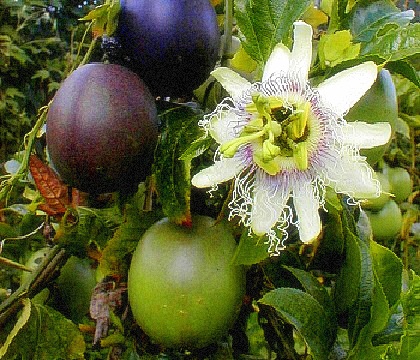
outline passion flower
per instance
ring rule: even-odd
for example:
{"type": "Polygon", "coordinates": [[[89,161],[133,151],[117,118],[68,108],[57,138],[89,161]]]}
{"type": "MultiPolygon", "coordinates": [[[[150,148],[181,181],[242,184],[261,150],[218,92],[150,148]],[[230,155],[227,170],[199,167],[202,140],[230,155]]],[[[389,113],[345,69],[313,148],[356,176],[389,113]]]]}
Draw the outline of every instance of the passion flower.
{"type": "Polygon", "coordinates": [[[215,163],[194,176],[191,183],[198,187],[215,187],[220,183],[234,178],[233,196],[229,205],[230,217],[239,216],[244,225],[250,227],[256,235],[267,236],[271,251],[275,253],[283,249],[289,223],[298,226],[300,239],[305,242],[317,237],[321,229],[319,209],[324,203],[326,186],[330,186],[338,193],[343,193],[355,198],[366,198],[380,196],[380,184],[373,176],[373,171],[359,151],[386,143],[391,136],[391,126],[387,123],[346,122],[343,116],[373,84],[377,75],[377,65],[369,61],[345,70],[326,80],[315,89],[308,81],[312,50],[312,27],[302,22],[295,22],[294,27],[294,42],[292,52],[281,43],[275,47],[265,66],[262,81],[252,84],[230,69],[221,67],[211,73],[231,95],[219,104],[214,112],[204,117],[201,124],[220,146],[216,154],[215,163]]]}

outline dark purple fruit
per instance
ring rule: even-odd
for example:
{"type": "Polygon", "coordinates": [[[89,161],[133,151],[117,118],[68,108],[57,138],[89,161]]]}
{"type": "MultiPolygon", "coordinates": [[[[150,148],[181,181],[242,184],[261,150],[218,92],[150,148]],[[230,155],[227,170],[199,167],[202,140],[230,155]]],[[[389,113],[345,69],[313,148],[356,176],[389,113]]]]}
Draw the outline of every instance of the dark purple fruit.
{"type": "Polygon", "coordinates": [[[134,73],[119,65],[98,63],[85,65],[77,69],[65,80],[53,99],[47,117],[47,126],[46,130],[47,146],[52,163],[64,182],[82,191],[99,194],[99,193],[130,189],[139,182],[144,180],[150,171],[158,134],[157,125],[157,112],[154,99],[141,79],[134,73]]]}
{"type": "Polygon", "coordinates": [[[218,55],[220,36],[215,10],[208,0],[122,0],[117,36],[122,46],[122,50],[129,59],[129,66],[143,78],[153,94],[165,96],[177,96],[188,95],[203,82],[204,82],[215,65],[218,55]]]}

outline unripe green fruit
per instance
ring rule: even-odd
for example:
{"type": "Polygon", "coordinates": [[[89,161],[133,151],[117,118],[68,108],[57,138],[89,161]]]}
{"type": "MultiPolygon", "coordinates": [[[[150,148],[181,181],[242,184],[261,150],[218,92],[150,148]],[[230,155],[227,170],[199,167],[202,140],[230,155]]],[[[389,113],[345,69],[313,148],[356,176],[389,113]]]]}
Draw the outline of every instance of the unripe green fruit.
{"type": "Polygon", "coordinates": [[[364,209],[377,211],[383,208],[384,205],[389,201],[390,197],[391,190],[391,186],[387,176],[381,173],[375,173],[375,176],[380,183],[381,185],[381,193],[378,197],[374,198],[370,198],[365,201],[362,202],[362,206],[364,209]]]}
{"type": "Polygon", "coordinates": [[[400,167],[392,168],[388,167],[384,169],[384,173],[387,175],[395,201],[398,203],[405,201],[412,192],[412,184],[410,175],[406,169],[400,167]]]}
{"type": "Polygon", "coordinates": [[[389,200],[385,205],[379,212],[373,212],[367,211],[370,221],[374,238],[378,240],[389,240],[393,238],[401,231],[402,223],[402,214],[400,209],[398,205],[394,200],[389,200]]]}
{"type": "Polygon", "coordinates": [[[96,284],[95,270],[91,266],[89,259],[81,259],[72,255],[68,260],[61,270],[60,276],[56,280],[58,291],[61,298],[60,305],[62,309],[73,321],[77,322],[81,321],[83,317],[89,313],[91,297],[94,288],[96,284]]]}
{"type": "Polygon", "coordinates": [[[226,334],[236,319],[244,295],[245,281],[244,271],[242,267],[232,265],[231,260],[236,248],[235,240],[223,223],[216,224],[210,217],[195,216],[191,228],[181,227],[171,222],[166,218],[156,223],[149,228],[141,239],[133,256],[128,279],[128,295],[134,317],[143,330],[156,342],[170,348],[202,348],[218,340],[226,334]]]}

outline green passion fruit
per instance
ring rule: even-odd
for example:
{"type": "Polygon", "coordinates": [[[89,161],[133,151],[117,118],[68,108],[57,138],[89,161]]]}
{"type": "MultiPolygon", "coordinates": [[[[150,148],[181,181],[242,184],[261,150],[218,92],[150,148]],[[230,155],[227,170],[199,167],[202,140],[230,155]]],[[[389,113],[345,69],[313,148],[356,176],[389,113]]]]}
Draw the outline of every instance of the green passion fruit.
{"type": "Polygon", "coordinates": [[[47,147],[52,163],[64,182],[83,191],[96,194],[132,188],[137,183],[144,180],[150,171],[158,135],[157,116],[155,101],[143,81],[133,72],[119,65],[96,63],[82,66],[73,72],[63,83],[55,95],[48,111],[46,129],[47,147]]]}
{"type": "Polygon", "coordinates": [[[216,13],[209,0],[121,0],[121,9],[116,37],[120,43],[124,57],[130,60],[123,64],[129,66],[146,82],[153,94],[163,96],[179,96],[190,95],[194,89],[206,80],[217,61],[219,49],[220,37],[216,13]]]}
{"type": "Polygon", "coordinates": [[[384,172],[387,176],[394,196],[394,200],[398,203],[405,201],[412,192],[412,183],[410,175],[406,169],[399,167],[393,168],[389,167],[384,168],[384,172]]]}
{"type": "Polygon", "coordinates": [[[225,225],[205,216],[194,216],[191,228],[182,227],[171,222],[166,218],[154,224],[146,231],[133,255],[128,280],[128,294],[133,314],[137,322],[152,340],[169,348],[182,348],[191,349],[201,348],[219,340],[226,334],[234,322],[240,309],[245,289],[245,275],[243,267],[230,264],[236,248],[235,240],[225,225]]]}
{"type": "Polygon", "coordinates": [[[397,203],[393,200],[389,200],[383,207],[379,212],[367,211],[366,212],[369,218],[371,224],[373,236],[377,240],[385,241],[394,238],[401,230],[403,220],[401,211],[397,203]]]}
{"type": "Polygon", "coordinates": [[[71,256],[62,268],[60,275],[56,281],[57,289],[60,300],[59,302],[60,308],[68,317],[77,323],[81,321],[83,317],[89,313],[91,297],[96,284],[96,272],[92,267],[89,259],[81,259],[75,256],[71,256]]]}
{"type": "Polygon", "coordinates": [[[379,210],[389,201],[391,193],[391,185],[386,175],[382,173],[375,172],[374,177],[380,182],[381,188],[381,193],[378,197],[374,198],[370,198],[362,202],[362,207],[365,209],[377,211],[379,210]]]}

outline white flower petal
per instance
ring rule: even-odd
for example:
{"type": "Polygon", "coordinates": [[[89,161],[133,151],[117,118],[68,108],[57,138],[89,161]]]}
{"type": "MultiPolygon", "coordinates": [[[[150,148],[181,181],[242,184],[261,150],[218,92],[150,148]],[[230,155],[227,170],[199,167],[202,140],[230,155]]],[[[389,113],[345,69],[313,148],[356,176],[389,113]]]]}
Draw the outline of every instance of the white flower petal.
{"type": "Polygon", "coordinates": [[[209,131],[211,136],[215,139],[217,143],[222,144],[237,137],[238,135],[237,126],[239,122],[237,115],[228,109],[223,109],[216,112],[212,118],[211,118],[209,131]]]}
{"type": "Polygon", "coordinates": [[[297,183],[293,188],[293,202],[298,220],[299,234],[301,241],[306,242],[310,241],[317,237],[321,230],[321,222],[319,214],[319,209],[320,205],[319,200],[316,196],[312,185],[309,183],[302,185],[297,183]]]}
{"type": "Polygon", "coordinates": [[[317,89],[321,96],[323,103],[338,115],[341,116],[351,108],[365,93],[373,84],[377,76],[377,67],[373,62],[369,61],[345,70],[324,81],[317,89]]]}
{"type": "Polygon", "coordinates": [[[298,21],[294,23],[294,41],[290,59],[290,72],[295,75],[297,75],[302,82],[306,82],[308,77],[308,73],[310,69],[312,56],[312,37],[313,35],[312,26],[309,25],[302,21],[298,21]]]}
{"type": "Polygon", "coordinates": [[[240,97],[243,93],[245,91],[251,87],[251,83],[247,80],[234,71],[229,68],[225,67],[220,67],[212,71],[211,75],[216,78],[230,95],[232,98],[236,99],[240,97]]]}
{"type": "Polygon", "coordinates": [[[364,157],[353,155],[351,153],[351,149],[349,149],[348,153],[343,155],[334,165],[326,169],[328,180],[330,180],[335,188],[335,191],[339,193],[344,193],[356,198],[370,198],[378,196],[380,191],[379,182],[373,178],[373,170],[366,162],[364,157]]]}
{"type": "Polygon", "coordinates": [[[391,136],[391,128],[390,124],[385,122],[381,123],[370,124],[363,122],[351,122],[344,125],[342,129],[344,138],[343,139],[344,144],[356,146],[357,148],[368,149],[372,148],[376,146],[386,144],[389,140],[391,136]]]}
{"type": "Polygon", "coordinates": [[[243,163],[240,157],[234,157],[230,158],[223,158],[217,161],[211,166],[202,170],[195,175],[192,179],[192,184],[197,187],[202,188],[206,187],[210,187],[228,180],[231,179],[241,172],[245,165],[243,163]]]}
{"type": "Polygon", "coordinates": [[[275,46],[275,47],[265,65],[262,80],[263,82],[268,80],[272,75],[276,75],[282,73],[286,74],[289,70],[290,60],[290,51],[287,47],[280,43],[275,46]]]}
{"type": "Polygon", "coordinates": [[[284,184],[278,183],[278,179],[269,176],[260,171],[257,174],[254,185],[253,204],[251,212],[251,227],[254,233],[261,236],[269,232],[272,227],[280,220],[290,195],[289,187],[284,184]]]}

